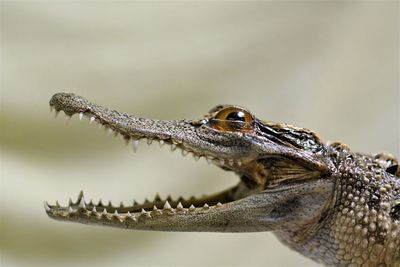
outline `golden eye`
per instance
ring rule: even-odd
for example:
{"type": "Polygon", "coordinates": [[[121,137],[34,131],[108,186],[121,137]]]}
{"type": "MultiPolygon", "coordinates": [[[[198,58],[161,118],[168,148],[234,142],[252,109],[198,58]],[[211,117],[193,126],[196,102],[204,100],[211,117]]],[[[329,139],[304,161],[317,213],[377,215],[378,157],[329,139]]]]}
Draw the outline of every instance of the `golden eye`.
{"type": "Polygon", "coordinates": [[[249,123],[253,121],[253,119],[250,113],[242,109],[234,107],[229,107],[222,110],[221,110],[215,115],[215,119],[221,120],[238,121],[249,123]]]}
{"type": "Polygon", "coordinates": [[[219,130],[232,131],[248,131],[252,129],[252,123],[254,119],[251,114],[247,111],[243,109],[236,107],[228,107],[219,111],[210,121],[210,125],[215,128],[219,130]]]}

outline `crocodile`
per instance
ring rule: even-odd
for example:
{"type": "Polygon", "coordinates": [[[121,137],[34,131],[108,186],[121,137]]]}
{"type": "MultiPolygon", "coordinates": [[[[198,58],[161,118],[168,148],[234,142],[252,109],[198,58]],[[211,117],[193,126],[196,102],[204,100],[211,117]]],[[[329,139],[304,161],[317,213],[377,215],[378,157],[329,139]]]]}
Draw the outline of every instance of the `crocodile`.
{"type": "Polygon", "coordinates": [[[389,154],[383,153],[372,155],[353,152],[347,145],[337,142],[323,143],[315,133],[307,129],[258,119],[245,108],[233,105],[218,105],[200,120],[154,120],[129,115],[94,104],[83,98],[71,93],[57,93],[50,99],[50,108],[57,113],[64,110],[67,120],[76,113],[80,119],[87,117],[90,123],[97,122],[110,132],[123,137],[136,150],[141,139],[147,139],[148,144],[157,140],[161,145],[168,144],[172,150],[180,149],[183,155],[192,154],[196,160],[202,158],[224,170],[236,173],[240,179],[238,184],[221,192],[197,198],[162,198],[157,194],[153,201],[146,200],[142,203],[135,202],[130,206],[86,202],[82,191],[75,202],[70,200],[68,206],[61,206],[57,201],[53,206],[45,201],[43,205],[48,216],[57,220],[138,230],[213,232],[249,232],[272,231],[282,243],[316,262],[331,266],[400,266],[400,169],[397,159],[389,154]]]}

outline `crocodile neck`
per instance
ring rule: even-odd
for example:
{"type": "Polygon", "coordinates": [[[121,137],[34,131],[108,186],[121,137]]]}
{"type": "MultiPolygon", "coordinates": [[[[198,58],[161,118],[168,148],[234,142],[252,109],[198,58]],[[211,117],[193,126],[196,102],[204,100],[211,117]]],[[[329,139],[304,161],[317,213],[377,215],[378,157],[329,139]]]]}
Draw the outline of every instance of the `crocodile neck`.
{"type": "Polygon", "coordinates": [[[301,228],[275,232],[276,236],[284,243],[293,249],[319,262],[332,266],[338,266],[352,264],[356,266],[377,266],[385,262],[390,266],[400,263],[400,225],[398,220],[400,214],[398,204],[400,200],[399,192],[400,184],[400,179],[393,180],[385,171],[378,157],[351,152],[346,146],[337,143],[328,148],[328,155],[334,163],[337,170],[332,178],[336,181],[333,200],[318,222],[301,228]]]}

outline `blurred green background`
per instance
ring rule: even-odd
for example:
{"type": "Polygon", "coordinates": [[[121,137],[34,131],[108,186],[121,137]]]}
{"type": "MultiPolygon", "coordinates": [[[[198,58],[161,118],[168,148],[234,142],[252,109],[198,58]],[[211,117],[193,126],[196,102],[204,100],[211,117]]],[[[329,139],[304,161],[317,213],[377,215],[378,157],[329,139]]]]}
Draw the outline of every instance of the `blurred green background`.
{"type": "Polygon", "coordinates": [[[136,155],[118,138],[111,138],[95,126],[73,119],[67,127],[62,116],[54,120],[47,104],[52,94],[60,91],[74,92],[102,105],[135,115],[161,119],[199,118],[216,104],[237,104],[247,107],[260,118],[314,129],[325,140],[340,140],[356,151],[371,153],[386,151],[399,157],[399,2],[350,2],[93,2],[23,2],[1,1],[1,147],[0,260],[2,266],[141,266],[145,265],[218,266],[226,265],[251,266],[318,266],[311,261],[281,245],[271,233],[241,234],[173,233],[131,231],[57,222],[49,219],[43,209],[42,200],[66,202],[70,196],[75,197],[82,188],[88,198],[131,202],[133,197],[141,201],[154,193],[190,196],[218,191],[236,183],[238,178],[202,161],[198,162],[157,146],[142,145],[136,155]]]}

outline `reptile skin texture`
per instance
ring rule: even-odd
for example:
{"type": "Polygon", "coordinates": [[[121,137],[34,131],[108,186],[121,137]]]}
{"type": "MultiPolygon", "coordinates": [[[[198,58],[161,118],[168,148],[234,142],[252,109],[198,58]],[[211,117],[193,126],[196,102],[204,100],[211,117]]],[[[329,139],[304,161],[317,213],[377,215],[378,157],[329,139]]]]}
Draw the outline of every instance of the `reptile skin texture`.
{"type": "Polygon", "coordinates": [[[80,119],[88,118],[90,123],[97,123],[104,127],[110,134],[119,135],[136,150],[143,138],[149,144],[154,141],[164,145],[169,145],[172,151],[180,149],[183,156],[192,155],[195,160],[204,159],[209,163],[238,175],[240,179],[238,185],[215,194],[198,198],[168,197],[164,199],[157,195],[152,201],[147,200],[143,203],[134,202],[131,206],[86,202],[82,191],[76,202],[71,202],[65,207],[43,203],[49,217],[57,220],[138,230],[197,232],[251,232],[272,231],[283,243],[307,257],[328,266],[389,266],[400,267],[400,168],[396,158],[388,154],[367,155],[353,152],[348,146],[337,142],[326,144],[312,131],[290,125],[260,120],[245,108],[231,105],[218,105],[200,120],[152,120],[129,115],[94,104],[83,98],[70,93],[58,93],[50,99],[50,108],[58,113],[63,110],[68,119],[76,113],[80,119]]]}

